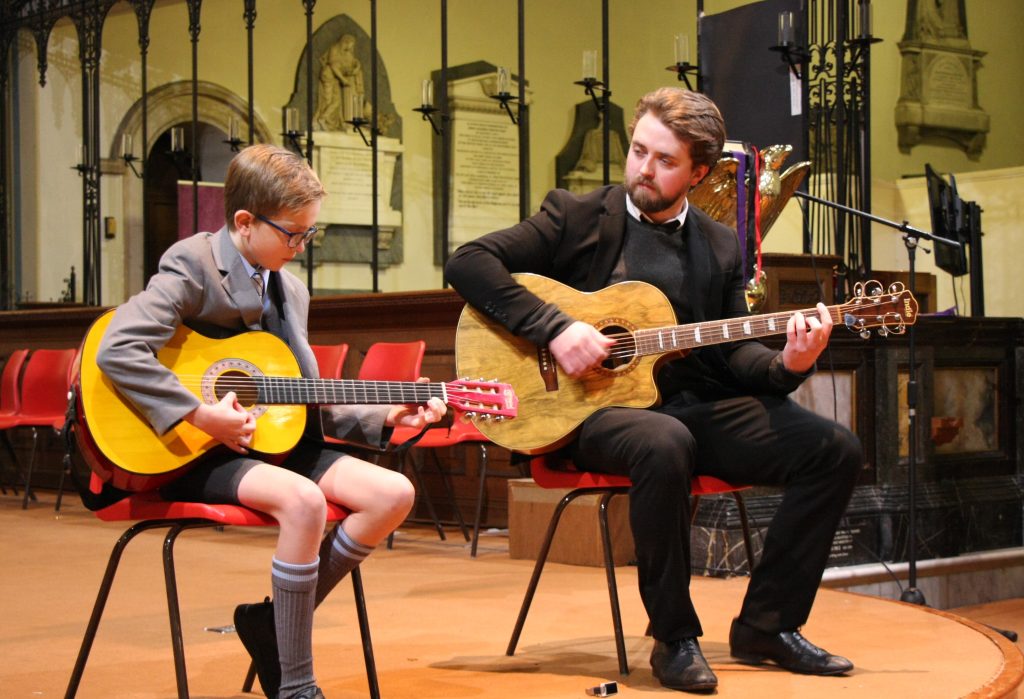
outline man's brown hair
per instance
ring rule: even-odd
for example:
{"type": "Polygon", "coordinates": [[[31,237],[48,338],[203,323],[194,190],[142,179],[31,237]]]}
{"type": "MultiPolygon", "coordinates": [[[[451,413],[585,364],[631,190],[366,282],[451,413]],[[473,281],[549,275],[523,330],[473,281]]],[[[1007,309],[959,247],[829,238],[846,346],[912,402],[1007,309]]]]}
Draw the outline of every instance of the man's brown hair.
{"type": "Polygon", "coordinates": [[[636,106],[634,116],[629,128],[631,135],[639,119],[648,112],[653,114],[681,140],[689,145],[690,155],[694,166],[705,165],[711,170],[721,156],[725,138],[725,128],[724,121],[716,105],[703,94],[675,87],[664,87],[642,96],[636,106]]]}
{"type": "Polygon", "coordinates": [[[271,144],[256,144],[244,148],[229,164],[224,187],[225,215],[228,226],[233,229],[234,213],[239,210],[245,210],[257,215],[272,216],[286,210],[296,210],[321,199],[327,194],[315,173],[304,158],[289,150],[271,144]]]}

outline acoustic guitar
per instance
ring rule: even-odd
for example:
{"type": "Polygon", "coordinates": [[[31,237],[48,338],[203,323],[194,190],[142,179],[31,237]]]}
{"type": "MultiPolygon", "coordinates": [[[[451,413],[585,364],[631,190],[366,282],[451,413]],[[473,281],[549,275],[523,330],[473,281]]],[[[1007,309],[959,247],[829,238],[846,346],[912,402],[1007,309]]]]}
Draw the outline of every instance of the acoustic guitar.
{"type": "MultiPolygon", "coordinates": [[[[585,418],[600,409],[611,406],[644,408],[654,405],[659,398],[654,378],[658,362],[671,355],[680,356],[694,348],[785,333],[788,319],[795,313],[816,318],[816,308],[678,325],[670,302],[658,288],[644,282],[623,282],[589,294],[536,274],[514,274],[516,281],[545,301],[554,304],[570,316],[591,325],[616,340],[605,363],[577,379],[562,373],[549,350],[514,335],[479,311],[467,305],[459,319],[456,340],[456,365],[459,376],[487,376],[499,373],[514,386],[519,397],[519,415],[514,421],[477,424],[480,430],[489,440],[512,450],[532,454],[553,450],[568,442],[585,418]]],[[[827,308],[835,324],[867,337],[873,327],[883,334],[899,334],[916,321],[919,304],[900,282],[885,289],[877,282],[858,283],[853,300],[827,308]]]]}
{"type": "MultiPolygon", "coordinates": [[[[181,325],[169,342],[157,353],[157,359],[202,401],[212,405],[234,390],[241,405],[257,418],[251,449],[270,454],[285,454],[297,444],[306,426],[307,405],[374,404],[421,404],[436,396],[452,408],[475,418],[508,419],[517,415],[517,397],[509,384],[484,381],[458,381],[443,383],[317,379],[303,378],[291,349],[279,338],[263,331],[248,332],[225,339],[212,339],[181,325]]],[[[81,349],[77,383],[78,421],[75,431],[80,450],[91,469],[120,489],[135,491],[156,488],[178,476],[211,449],[227,447],[184,421],[162,436],[157,434],[139,411],[120,392],[96,364],[97,348],[113,316],[112,310],[99,318],[88,330],[81,349]]]]}

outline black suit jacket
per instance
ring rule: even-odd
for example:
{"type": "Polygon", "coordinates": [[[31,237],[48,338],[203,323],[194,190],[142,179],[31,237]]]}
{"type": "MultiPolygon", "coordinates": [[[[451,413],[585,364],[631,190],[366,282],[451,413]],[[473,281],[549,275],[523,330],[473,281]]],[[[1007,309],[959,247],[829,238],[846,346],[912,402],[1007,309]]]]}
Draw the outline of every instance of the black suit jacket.
{"type": "MultiPolygon", "coordinates": [[[[621,255],[626,233],[626,194],[623,186],[613,184],[579,196],[564,190],[554,190],[547,195],[538,213],[515,226],[494,232],[461,246],[451,257],[445,270],[448,281],[471,304],[514,333],[544,346],[575,320],[515,282],[510,273],[529,272],[549,277],[588,293],[605,287],[621,255]]],[[[785,393],[794,389],[804,378],[784,370],[779,353],[751,339],[699,350],[664,367],[658,379],[663,392],[693,391],[701,400],[753,392],[785,393]]],[[[705,213],[690,205],[686,220],[691,298],[687,298],[681,323],[747,316],[740,248],[735,231],[710,219],[705,213]]]]}

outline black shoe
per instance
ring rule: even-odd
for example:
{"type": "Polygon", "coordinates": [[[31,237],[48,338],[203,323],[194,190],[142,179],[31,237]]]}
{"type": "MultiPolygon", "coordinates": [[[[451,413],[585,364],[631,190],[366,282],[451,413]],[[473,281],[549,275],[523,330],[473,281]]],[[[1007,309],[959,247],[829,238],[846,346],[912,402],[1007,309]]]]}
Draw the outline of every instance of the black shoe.
{"type": "Polygon", "coordinates": [[[319,687],[313,686],[305,689],[297,694],[293,695],[290,699],[325,699],[324,695],[319,687]]]}
{"type": "Polygon", "coordinates": [[[710,692],[717,687],[717,678],[708,665],[701,651],[696,637],[667,643],[656,640],[650,659],[654,675],[664,687],[682,691],[699,692],[710,692]]]}
{"type": "Polygon", "coordinates": [[[263,603],[238,605],[234,613],[234,624],[240,640],[254,661],[260,684],[267,697],[276,699],[281,683],[281,674],[272,601],[267,597],[263,603]]]}
{"type": "Polygon", "coordinates": [[[745,663],[760,664],[769,659],[786,670],[798,673],[814,675],[837,675],[847,673],[853,669],[853,664],[846,658],[831,654],[808,641],[797,630],[780,632],[775,634],[765,633],[747,625],[737,618],[733,621],[730,633],[730,651],[732,656],[745,663]]]}

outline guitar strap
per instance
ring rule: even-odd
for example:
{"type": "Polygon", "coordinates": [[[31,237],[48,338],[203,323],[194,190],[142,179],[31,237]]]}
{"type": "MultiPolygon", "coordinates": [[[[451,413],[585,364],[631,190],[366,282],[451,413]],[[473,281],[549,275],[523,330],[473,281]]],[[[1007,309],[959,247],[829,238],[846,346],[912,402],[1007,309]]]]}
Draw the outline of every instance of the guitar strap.
{"type": "Polygon", "coordinates": [[[77,427],[77,394],[78,388],[76,384],[72,384],[69,393],[68,405],[65,417],[65,422],[60,434],[65,446],[65,453],[62,461],[63,475],[68,475],[79,494],[84,506],[91,511],[97,511],[115,503],[132,493],[114,487],[108,482],[104,482],[102,488],[99,493],[94,493],[87,484],[82,482],[82,477],[75,468],[75,461],[73,457],[77,445],[74,435],[74,431],[77,427]]]}

